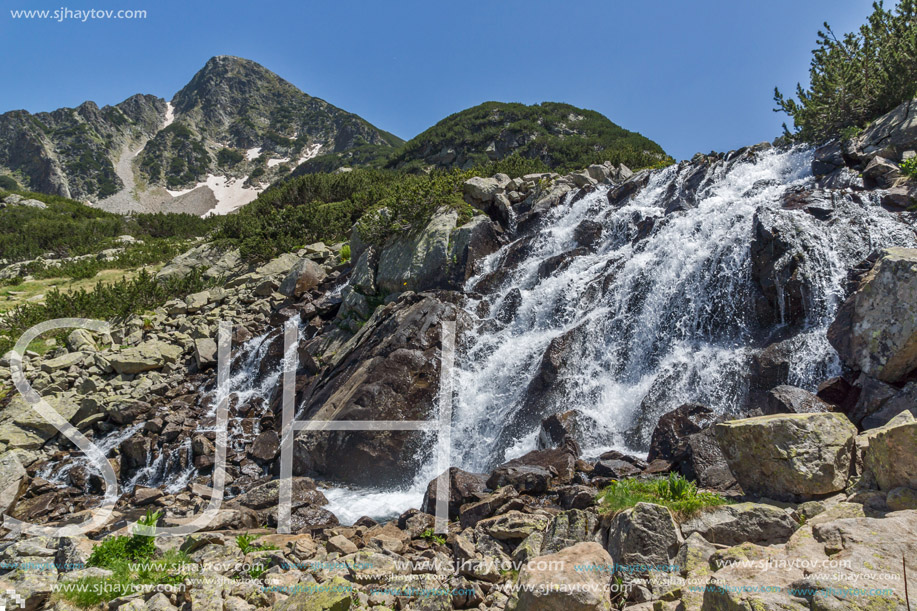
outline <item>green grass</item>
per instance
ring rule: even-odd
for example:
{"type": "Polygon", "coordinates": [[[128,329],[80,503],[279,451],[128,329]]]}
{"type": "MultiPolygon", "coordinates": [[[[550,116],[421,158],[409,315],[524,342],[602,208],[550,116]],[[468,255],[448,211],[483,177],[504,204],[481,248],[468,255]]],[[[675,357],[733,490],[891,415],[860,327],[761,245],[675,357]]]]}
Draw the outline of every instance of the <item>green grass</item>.
{"type": "Polygon", "coordinates": [[[186,577],[180,569],[193,561],[183,552],[171,550],[156,558],[157,551],[149,529],[155,526],[161,517],[161,513],[150,510],[140,519],[130,535],[121,535],[108,537],[95,547],[87,562],[88,566],[111,570],[113,575],[105,577],[84,577],[74,582],[68,587],[59,591],[58,596],[81,607],[90,607],[138,591],[143,591],[144,586],[153,586],[167,584],[180,585],[186,577]]]}
{"type": "Polygon", "coordinates": [[[917,157],[913,157],[908,159],[901,162],[900,167],[903,174],[909,178],[917,179],[917,157]]]}
{"type": "Polygon", "coordinates": [[[194,562],[184,553],[172,549],[159,557],[135,563],[124,558],[110,561],[105,567],[114,573],[109,577],[84,577],[74,582],[67,589],[61,588],[57,596],[81,607],[91,607],[137,591],[143,591],[144,587],[168,584],[180,585],[188,575],[184,574],[181,568],[194,562]]]}
{"type": "Polygon", "coordinates": [[[642,502],[662,505],[670,509],[678,519],[687,517],[706,507],[727,504],[728,500],[718,494],[698,491],[695,484],[679,474],[672,473],[668,477],[643,480],[630,478],[615,481],[601,492],[597,498],[600,510],[604,512],[616,513],[642,502]]]}

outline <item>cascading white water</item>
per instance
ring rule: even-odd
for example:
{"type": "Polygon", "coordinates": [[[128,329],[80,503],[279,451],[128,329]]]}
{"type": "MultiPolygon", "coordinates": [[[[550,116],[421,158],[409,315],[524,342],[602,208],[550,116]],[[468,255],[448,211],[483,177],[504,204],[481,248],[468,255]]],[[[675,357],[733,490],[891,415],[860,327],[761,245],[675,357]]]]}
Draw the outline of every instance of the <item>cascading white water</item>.
{"type": "MultiPolygon", "coordinates": [[[[699,193],[696,207],[666,216],[660,202],[671,182],[681,180],[677,166],[655,174],[644,189],[622,207],[609,206],[606,189],[599,189],[574,203],[566,202],[552,209],[522,262],[488,295],[469,300],[467,310],[478,319],[477,329],[466,337],[457,364],[452,464],[471,471],[480,471],[534,448],[538,422],[525,422],[526,390],[551,342],[568,338],[564,351],[566,361],[543,415],[576,408],[588,418],[584,451],[592,456],[610,448],[645,446],[652,428],[624,437],[638,419],[647,393],[658,395],[655,417],[689,400],[726,412],[735,410],[746,391],[744,373],[756,326],[751,306],[751,245],[755,213],[776,210],[790,221],[804,257],[801,269],[814,293],[807,296],[806,327],[794,340],[794,365],[790,382],[811,387],[837,368],[836,356],[824,336],[840,300],[847,271],[877,247],[914,244],[914,233],[887,211],[844,194],[835,198],[835,214],[831,222],[819,221],[802,210],[781,210],[783,196],[791,187],[811,185],[810,151],[769,151],[722,171],[699,193]],[[602,226],[602,236],[594,251],[571,258],[567,266],[545,276],[542,266],[576,247],[573,230],[586,219],[602,226]],[[634,242],[637,221],[656,220],[648,236],[634,242]],[[499,320],[508,301],[514,300],[515,314],[507,324],[499,320]],[[478,317],[484,299],[490,313],[478,317]]],[[[487,258],[482,274],[470,280],[466,288],[473,292],[487,274],[502,265],[513,244],[487,258]]]]}
{"type": "MultiPolygon", "coordinates": [[[[805,295],[805,321],[791,333],[792,363],[788,383],[810,388],[839,370],[838,360],[825,335],[842,298],[847,271],[877,248],[916,245],[914,230],[880,207],[876,195],[834,191],[831,221],[819,220],[805,211],[783,209],[784,196],[792,189],[816,187],[810,170],[811,150],[765,151],[744,162],[712,166],[693,206],[670,215],[665,212],[666,193],[683,182],[688,168],[674,166],[654,174],[646,187],[622,207],[609,204],[607,186],[574,202],[572,194],[552,210],[528,244],[511,243],[484,260],[481,273],[467,282],[466,310],[476,323],[459,341],[456,369],[451,465],[480,473],[535,448],[540,416],[577,408],[586,418],[583,453],[594,456],[608,449],[632,451],[645,447],[657,417],[685,402],[700,402],[722,413],[739,410],[748,390],[749,358],[763,335],[775,334],[782,325],[763,325],[755,316],[751,250],[756,216],[776,216],[802,258],[798,272],[811,292],[805,295]],[[526,414],[527,390],[553,341],[563,353],[564,368],[550,388],[536,394],[542,402],[537,419],[526,414]],[[571,253],[577,246],[574,233],[583,220],[598,223],[603,233],[591,250],[571,253]],[[525,255],[514,268],[508,262],[523,245],[525,255]],[[491,282],[493,271],[510,268],[498,283],[491,282]]],[[[434,461],[423,460],[413,486],[393,491],[332,490],[329,509],[345,520],[364,515],[392,515],[410,507],[418,507],[427,483],[436,475],[434,461]]]]}

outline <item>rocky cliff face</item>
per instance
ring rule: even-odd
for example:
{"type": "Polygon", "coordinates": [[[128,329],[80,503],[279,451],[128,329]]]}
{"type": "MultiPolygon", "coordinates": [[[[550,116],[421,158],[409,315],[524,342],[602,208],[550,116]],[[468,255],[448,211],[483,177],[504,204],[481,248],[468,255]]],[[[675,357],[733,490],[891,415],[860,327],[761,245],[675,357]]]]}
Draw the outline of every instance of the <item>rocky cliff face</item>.
{"type": "Polygon", "coordinates": [[[389,148],[402,144],[400,139],[373,126],[357,116],[307,94],[253,61],[227,56],[213,57],[169,103],[153,96],[136,95],[115,106],[100,108],[90,101],[76,108],[32,115],[22,110],[0,115],[0,172],[9,174],[25,188],[88,201],[115,212],[168,210],[201,213],[217,207],[223,214],[253,199],[264,187],[313,156],[367,146],[389,148]]]}
{"type": "Polygon", "coordinates": [[[48,113],[31,114],[25,111],[13,111],[0,115],[0,168],[16,177],[20,184],[32,190],[81,199],[95,199],[112,195],[125,186],[115,170],[114,164],[124,144],[152,136],[163,122],[166,111],[166,102],[154,96],[136,95],[117,105],[100,108],[91,101],[72,109],[64,108],[48,113]]]}

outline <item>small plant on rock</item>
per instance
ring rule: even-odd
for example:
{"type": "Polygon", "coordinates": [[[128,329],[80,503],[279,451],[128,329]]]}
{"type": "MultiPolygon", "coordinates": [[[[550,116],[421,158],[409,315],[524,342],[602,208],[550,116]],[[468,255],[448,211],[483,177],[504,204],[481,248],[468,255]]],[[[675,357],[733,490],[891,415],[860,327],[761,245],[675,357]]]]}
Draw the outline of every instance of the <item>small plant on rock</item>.
{"type": "Polygon", "coordinates": [[[902,173],[909,178],[913,179],[917,179],[917,157],[912,157],[901,162],[900,167],[902,173]]]}
{"type": "Polygon", "coordinates": [[[679,474],[674,473],[666,477],[639,480],[634,478],[622,479],[613,482],[599,494],[597,500],[601,510],[614,513],[632,507],[641,502],[658,504],[667,507],[679,518],[687,517],[706,507],[727,504],[728,500],[718,494],[698,491],[695,484],[687,480],[679,474]]]}
{"type": "Polygon", "coordinates": [[[421,538],[422,538],[432,543],[440,545],[444,545],[446,542],[446,538],[440,535],[435,534],[434,530],[432,528],[428,528],[421,534],[421,538]]]}

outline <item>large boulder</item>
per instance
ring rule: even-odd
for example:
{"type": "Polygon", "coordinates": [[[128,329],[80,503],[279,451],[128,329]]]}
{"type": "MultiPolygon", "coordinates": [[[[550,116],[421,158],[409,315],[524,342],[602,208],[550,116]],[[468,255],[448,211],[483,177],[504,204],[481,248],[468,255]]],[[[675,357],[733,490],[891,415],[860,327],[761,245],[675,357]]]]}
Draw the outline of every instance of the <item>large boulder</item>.
{"type": "Polygon", "coordinates": [[[422,229],[409,235],[401,237],[386,245],[380,254],[376,276],[376,284],[379,290],[385,294],[415,291],[446,287],[447,278],[444,272],[449,268],[450,236],[455,228],[458,214],[455,210],[439,210],[422,229]]]}
{"type": "Polygon", "coordinates": [[[10,512],[14,507],[16,502],[25,491],[28,483],[28,477],[26,471],[13,452],[5,452],[0,457],[0,515],[10,512]]]}
{"type": "Polygon", "coordinates": [[[848,366],[885,382],[894,384],[904,382],[917,367],[917,249],[891,248],[885,251],[869,273],[862,280],[858,288],[841,307],[828,332],[828,339],[848,366]]]}
{"type": "Polygon", "coordinates": [[[554,414],[542,420],[537,441],[537,449],[547,449],[561,447],[571,443],[576,447],[583,416],[578,410],[570,410],[565,412],[554,414]]]}
{"type": "Polygon", "coordinates": [[[718,506],[705,509],[682,522],[681,530],[685,538],[696,532],[708,542],[721,545],[733,546],[748,542],[763,545],[785,543],[796,530],[797,524],[786,511],[775,506],[751,503],[718,506]]]}
{"type": "Polygon", "coordinates": [[[717,440],[735,477],[746,492],[775,499],[808,499],[843,490],[850,470],[856,428],[844,415],[835,413],[807,413],[763,416],[741,420],[729,421],[715,425],[717,440]]]}
{"type": "Polygon", "coordinates": [[[897,487],[917,488],[917,421],[912,420],[895,426],[895,422],[868,434],[868,444],[863,453],[863,465],[874,477],[880,488],[887,491],[897,487]]]}
{"type": "Polygon", "coordinates": [[[676,556],[680,545],[683,539],[671,513],[665,506],[649,503],[638,503],[633,508],[622,511],[612,517],[608,526],[608,550],[617,565],[629,565],[647,567],[668,565],[676,556]]]}
{"type": "Polygon", "coordinates": [[[576,457],[573,448],[568,447],[553,449],[535,450],[501,465],[493,471],[487,481],[487,486],[493,489],[512,484],[519,492],[535,494],[545,492],[555,480],[560,483],[566,483],[573,479],[576,457]]]}
{"type": "Polygon", "coordinates": [[[715,421],[715,415],[712,410],[704,406],[696,404],[685,404],[662,416],[652,434],[649,452],[647,458],[650,462],[658,458],[672,460],[675,456],[678,447],[683,438],[696,433],[710,426],[715,421]]]}
{"type": "Polygon", "coordinates": [[[804,389],[788,385],[780,385],[767,392],[762,403],[759,407],[765,415],[785,413],[810,413],[831,411],[831,406],[827,403],[808,391],[804,389]]]}
{"type": "Polygon", "coordinates": [[[166,365],[176,363],[183,351],[181,347],[158,340],[150,340],[133,347],[128,348],[112,355],[109,360],[112,367],[118,374],[135,374],[153,370],[160,369],[166,365]]]}
{"type": "Polygon", "coordinates": [[[679,472],[685,477],[696,482],[700,487],[724,491],[733,488],[737,483],[716,438],[715,429],[711,427],[700,432],[687,436],[680,442],[672,461],[673,470],[679,472]]]}
{"type": "MultiPolygon", "coordinates": [[[[57,435],[58,430],[55,426],[44,419],[18,392],[0,413],[0,438],[6,445],[6,450],[36,450],[42,447],[46,441],[57,435]]],[[[65,420],[72,424],[77,422],[81,419],[80,406],[71,394],[57,394],[42,396],[45,402],[65,420]]]]}
{"type": "Polygon", "coordinates": [[[478,264],[482,258],[499,250],[501,244],[496,225],[487,216],[477,215],[468,222],[458,227],[453,231],[449,244],[449,261],[451,266],[450,279],[452,287],[462,287],[466,281],[480,271],[478,264]]]}
{"type": "Polygon", "coordinates": [[[612,607],[607,588],[609,577],[608,569],[612,566],[612,559],[599,543],[585,542],[566,548],[556,553],[536,557],[520,571],[518,583],[520,587],[505,608],[509,611],[610,611],[612,607]]]}
{"type": "MultiPolygon", "coordinates": [[[[336,352],[321,375],[304,393],[304,417],[308,419],[341,421],[354,420],[427,420],[432,416],[439,385],[442,322],[460,317],[459,308],[446,299],[457,299],[455,294],[442,292],[417,294],[408,292],[395,301],[377,309],[358,333],[336,352]]],[[[417,467],[415,457],[423,436],[416,431],[357,430],[328,432],[315,431],[299,433],[294,446],[295,468],[303,475],[316,474],[358,484],[375,485],[410,483],[417,467]]]]}
{"type": "MultiPolygon", "coordinates": [[[[448,481],[449,489],[447,495],[449,519],[454,519],[458,517],[462,505],[480,500],[484,495],[486,487],[486,475],[471,473],[453,467],[448,470],[448,481]]],[[[435,478],[428,483],[421,505],[421,511],[431,515],[435,515],[439,478],[435,478]]]]}
{"type": "Polygon", "coordinates": [[[288,273],[280,285],[279,292],[284,295],[294,297],[298,297],[318,286],[326,277],[327,275],[323,267],[310,259],[300,259],[288,273]]]}
{"type": "Polygon", "coordinates": [[[804,259],[800,254],[807,246],[799,241],[805,237],[805,230],[798,226],[799,221],[794,211],[761,209],[754,215],[754,236],[751,244],[752,278],[760,289],[764,298],[759,307],[759,316],[763,322],[794,325],[805,320],[807,297],[811,292],[806,285],[806,278],[801,267],[804,259]]]}

